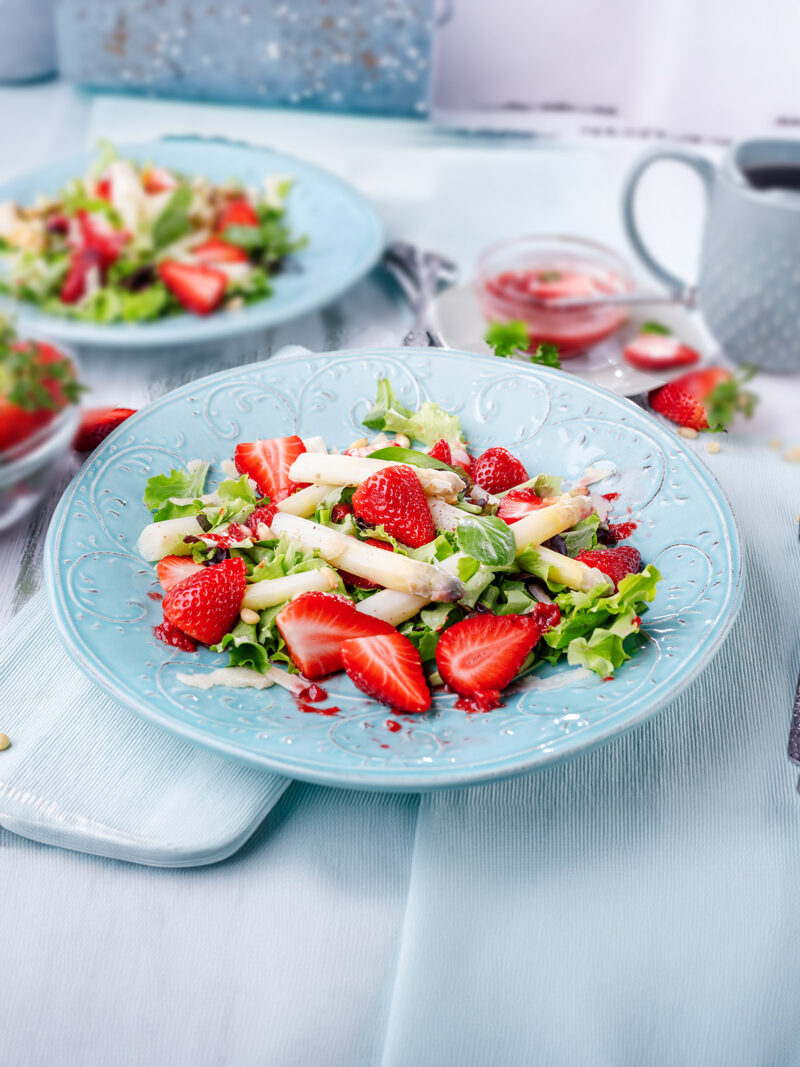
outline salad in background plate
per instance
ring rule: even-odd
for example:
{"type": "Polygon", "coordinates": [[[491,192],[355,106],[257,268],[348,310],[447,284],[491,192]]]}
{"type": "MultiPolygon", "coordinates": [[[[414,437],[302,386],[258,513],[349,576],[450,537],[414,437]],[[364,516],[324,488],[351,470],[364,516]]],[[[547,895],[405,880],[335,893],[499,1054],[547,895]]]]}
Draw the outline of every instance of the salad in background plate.
{"type": "Polygon", "coordinates": [[[446,684],[465,711],[488,711],[502,703],[502,690],[543,663],[563,660],[609,678],[631,656],[640,638],[641,617],[654,597],[660,574],[627,542],[636,524],[611,522],[617,499],[588,491],[607,471],[589,471],[570,488],[557,476],[530,473],[512,452],[498,445],[472,457],[458,418],[427,401],[416,413],[401,405],[385,379],[363,424],[377,436],[359,439],[340,453],[318,438],[283,437],[240,442],[224,467],[227,477],[211,491],[206,486],[209,464],[200,460],[148,479],[144,500],[154,519],[139,535],[138,552],[155,565],[164,594],[164,619],[155,636],[187,652],[200,643],[229,654],[230,666],[206,673],[180,675],[190,687],[282,685],[292,692],[302,710],[333,714],[318,680],[344,669],[356,687],[399,712],[425,712],[431,705],[431,691],[446,684]]]}
{"type": "Polygon", "coordinates": [[[269,176],[261,189],[247,189],[235,180],[215,184],[204,177],[119,157],[113,147],[106,146],[84,176],[76,177],[55,196],[39,196],[31,206],[5,200],[0,206],[0,288],[47,313],[100,324],[153,321],[186,311],[203,316],[221,309],[231,310],[271,296],[270,278],[306,240],[290,231],[284,206],[291,189],[291,178],[269,176]]]}

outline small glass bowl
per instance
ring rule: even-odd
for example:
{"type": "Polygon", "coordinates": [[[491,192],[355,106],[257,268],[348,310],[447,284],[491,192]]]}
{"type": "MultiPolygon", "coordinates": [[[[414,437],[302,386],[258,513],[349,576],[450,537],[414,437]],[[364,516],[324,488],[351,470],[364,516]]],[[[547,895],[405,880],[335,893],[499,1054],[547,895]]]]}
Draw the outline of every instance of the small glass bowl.
{"type": "MultiPolygon", "coordinates": [[[[69,404],[48,424],[13,448],[0,452],[0,531],[6,530],[25,517],[38,505],[50,485],[59,459],[70,450],[80,416],[79,405],[69,404]]],[[[61,344],[56,344],[45,337],[26,333],[24,340],[38,340],[52,344],[71,361],[78,375],[80,371],[79,363],[74,353],[61,344]]]]}
{"type": "Polygon", "coordinates": [[[475,285],[480,306],[487,320],[505,322],[518,319],[528,324],[531,351],[544,342],[558,346],[561,357],[568,358],[584,352],[619,329],[628,318],[628,309],[619,307],[598,305],[567,309],[547,308],[547,302],[561,297],[590,296],[631,292],[635,287],[635,279],[627,263],[614,251],[598,243],[569,236],[528,236],[493,245],[480,255],[475,285]]]}

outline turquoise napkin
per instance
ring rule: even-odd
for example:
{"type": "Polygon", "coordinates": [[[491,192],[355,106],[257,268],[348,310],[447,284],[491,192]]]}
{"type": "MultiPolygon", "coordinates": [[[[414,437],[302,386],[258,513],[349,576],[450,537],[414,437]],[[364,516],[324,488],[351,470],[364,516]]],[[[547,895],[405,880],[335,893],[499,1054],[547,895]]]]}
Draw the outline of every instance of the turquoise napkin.
{"type": "MultiPolygon", "coordinates": [[[[643,727],[583,758],[516,781],[422,798],[406,918],[383,1061],[385,1067],[516,1065],[784,1065],[800,1063],[800,881],[797,774],[786,758],[787,732],[800,659],[800,557],[795,516],[800,509],[800,471],[762,446],[723,439],[721,454],[706,458],[733,502],[746,547],[748,574],[744,606],[734,630],[714,662],[679,700],[643,727]]],[[[692,446],[704,456],[702,438],[692,446]]]]}

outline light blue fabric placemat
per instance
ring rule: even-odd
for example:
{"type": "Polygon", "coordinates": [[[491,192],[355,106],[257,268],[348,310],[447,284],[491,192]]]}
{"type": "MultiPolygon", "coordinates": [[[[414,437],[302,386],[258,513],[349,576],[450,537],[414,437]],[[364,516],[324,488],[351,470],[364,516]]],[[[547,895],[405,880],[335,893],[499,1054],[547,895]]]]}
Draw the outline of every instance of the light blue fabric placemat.
{"type": "MultiPolygon", "coordinates": [[[[797,773],[785,757],[790,711],[800,660],[800,553],[795,516],[800,509],[800,470],[754,442],[745,447],[723,438],[721,454],[706,458],[732,500],[746,544],[748,585],[742,614],[721,653],[684,696],[644,727],[572,763],[501,785],[422,797],[408,903],[383,1067],[469,1067],[489,1064],[520,1065],[795,1065],[800,1063],[800,862],[798,855],[800,800],[795,792],[797,773]]],[[[692,446],[703,456],[703,438],[692,446]]]]}

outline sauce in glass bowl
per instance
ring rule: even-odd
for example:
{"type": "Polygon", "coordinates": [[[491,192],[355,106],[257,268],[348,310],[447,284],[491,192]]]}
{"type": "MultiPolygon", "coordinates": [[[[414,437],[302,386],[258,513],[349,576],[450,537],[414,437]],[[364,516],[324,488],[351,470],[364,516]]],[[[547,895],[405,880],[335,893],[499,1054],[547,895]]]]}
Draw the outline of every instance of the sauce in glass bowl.
{"type": "Polygon", "coordinates": [[[584,307],[560,308],[554,305],[560,300],[630,292],[634,287],[634,279],[625,261],[610,249],[575,237],[524,237],[493,246],[480,257],[476,282],[477,296],[487,321],[524,321],[528,327],[531,351],[544,342],[558,346],[562,358],[580,354],[618,330],[628,318],[628,310],[623,307],[596,305],[584,307]]]}

